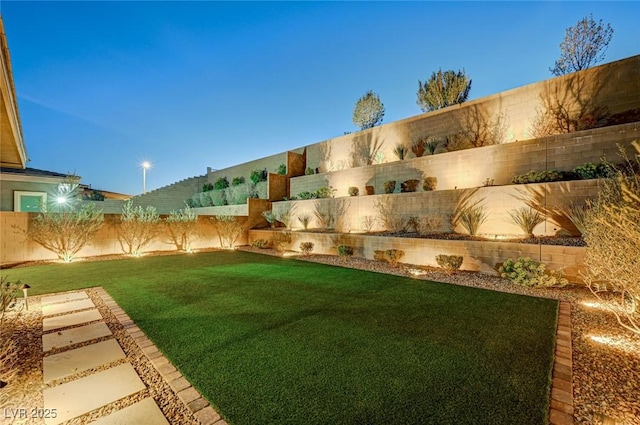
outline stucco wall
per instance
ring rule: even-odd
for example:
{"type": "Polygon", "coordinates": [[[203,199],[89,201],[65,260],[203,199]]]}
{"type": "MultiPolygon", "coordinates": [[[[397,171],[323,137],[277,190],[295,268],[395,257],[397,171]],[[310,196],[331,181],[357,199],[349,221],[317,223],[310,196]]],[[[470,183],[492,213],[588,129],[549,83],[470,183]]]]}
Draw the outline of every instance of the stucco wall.
{"type": "Polygon", "coordinates": [[[36,182],[21,181],[5,180],[3,179],[0,184],[1,189],[0,192],[0,211],[14,211],[14,191],[45,192],[49,198],[50,197],[57,193],[59,182],[50,183],[36,182]]]}

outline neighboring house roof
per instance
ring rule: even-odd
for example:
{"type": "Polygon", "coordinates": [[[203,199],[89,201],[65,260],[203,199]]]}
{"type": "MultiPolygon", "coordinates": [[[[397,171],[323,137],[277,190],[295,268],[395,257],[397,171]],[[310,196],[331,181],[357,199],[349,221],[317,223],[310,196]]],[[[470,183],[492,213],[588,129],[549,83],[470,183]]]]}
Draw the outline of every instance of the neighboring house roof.
{"type": "Polygon", "coordinates": [[[70,175],[66,174],[32,168],[24,168],[20,169],[4,167],[0,167],[0,173],[5,174],[10,174],[26,176],[37,177],[60,178],[65,178],[70,175]]]}
{"type": "Polygon", "coordinates": [[[0,153],[0,166],[4,167],[19,168],[24,168],[28,160],[26,149],[24,142],[17,101],[17,97],[14,84],[8,45],[1,15],[0,17],[0,153]]]}

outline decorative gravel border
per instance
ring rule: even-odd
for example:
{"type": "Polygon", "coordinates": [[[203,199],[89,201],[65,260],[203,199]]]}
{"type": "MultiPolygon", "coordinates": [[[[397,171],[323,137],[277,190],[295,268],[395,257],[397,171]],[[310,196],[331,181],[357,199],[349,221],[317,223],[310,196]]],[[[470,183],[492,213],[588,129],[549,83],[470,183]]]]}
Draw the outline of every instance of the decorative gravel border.
{"type": "Polygon", "coordinates": [[[157,348],[153,343],[102,287],[93,289],[102,300],[122,326],[127,334],[132,338],[156,370],[198,421],[201,425],[228,425],[206,400],[169,361],[157,348]]]}

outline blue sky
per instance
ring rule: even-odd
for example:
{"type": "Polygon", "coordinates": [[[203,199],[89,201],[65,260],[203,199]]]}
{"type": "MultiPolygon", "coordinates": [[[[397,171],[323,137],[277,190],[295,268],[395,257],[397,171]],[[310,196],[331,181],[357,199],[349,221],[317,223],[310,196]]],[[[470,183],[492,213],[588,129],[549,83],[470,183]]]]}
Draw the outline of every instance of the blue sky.
{"type": "Polygon", "coordinates": [[[60,172],[74,172],[95,188],[132,194],[142,192],[142,160],[154,164],[147,174],[148,191],[206,171],[207,166],[219,169],[320,141],[356,130],[351,121],[354,102],[369,89],[379,94],[386,108],[385,123],[422,113],[416,103],[417,80],[426,80],[436,69],[464,69],[473,80],[470,100],[552,77],[549,69],[557,58],[565,29],[589,14],[610,23],[615,31],[605,62],[640,54],[640,2],[183,2],[38,2],[1,0],[0,5],[11,54],[15,83],[30,167],[60,172]]]}

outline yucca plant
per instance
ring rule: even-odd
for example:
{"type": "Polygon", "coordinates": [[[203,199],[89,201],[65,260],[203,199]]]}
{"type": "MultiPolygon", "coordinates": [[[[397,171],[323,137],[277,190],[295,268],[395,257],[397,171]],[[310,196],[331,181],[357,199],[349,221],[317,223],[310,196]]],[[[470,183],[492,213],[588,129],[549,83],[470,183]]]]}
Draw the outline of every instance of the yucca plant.
{"type": "Polygon", "coordinates": [[[427,153],[431,155],[435,154],[436,149],[439,147],[439,141],[436,139],[429,138],[423,142],[425,153],[427,153]]]}
{"type": "Polygon", "coordinates": [[[587,220],[589,212],[589,208],[585,205],[580,205],[572,204],[567,207],[562,209],[562,211],[566,216],[573,224],[580,233],[580,235],[584,235],[587,227],[587,220]]]}
{"type": "Polygon", "coordinates": [[[305,213],[305,214],[300,215],[297,217],[299,222],[300,222],[305,230],[307,230],[310,223],[311,223],[312,217],[310,214],[305,213]]]}
{"type": "Polygon", "coordinates": [[[460,223],[465,229],[469,235],[474,236],[476,235],[480,226],[487,220],[488,216],[485,211],[484,206],[480,205],[475,205],[463,210],[460,216],[460,223]]]}
{"type": "Polygon", "coordinates": [[[519,208],[508,211],[509,218],[509,222],[517,226],[526,234],[528,238],[533,238],[534,236],[533,232],[534,228],[545,220],[544,216],[539,212],[530,207],[521,207],[519,208]]]}
{"type": "Polygon", "coordinates": [[[404,160],[405,156],[408,151],[407,147],[404,144],[400,143],[395,146],[393,152],[400,160],[404,160]]]}

